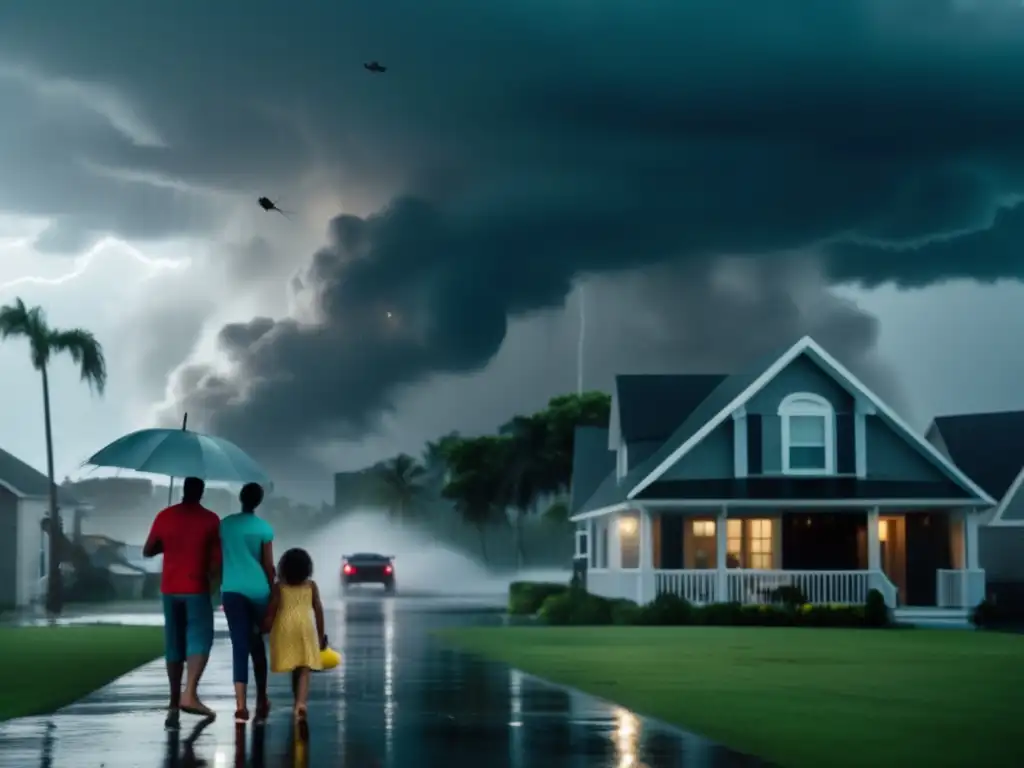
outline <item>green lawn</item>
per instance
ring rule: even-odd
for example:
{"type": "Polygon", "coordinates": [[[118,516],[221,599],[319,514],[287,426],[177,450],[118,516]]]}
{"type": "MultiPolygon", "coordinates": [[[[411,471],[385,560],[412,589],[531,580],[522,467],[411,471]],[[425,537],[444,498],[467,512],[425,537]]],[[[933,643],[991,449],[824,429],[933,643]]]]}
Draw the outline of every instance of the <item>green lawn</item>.
{"type": "Polygon", "coordinates": [[[899,630],[883,631],[780,628],[646,627],[578,628],[524,627],[448,630],[440,636],[466,650],[509,663],[522,671],[572,686],[790,768],[872,768],[919,765],[923,768],[977,766],[995,768],[1024,766],[1024,636],[949,630],[899,630]]]}
{"type": "Polygon", "coordinates": [[[48,713],[73,702],[131,670],[162,655],[163,627],[93,626],[3,627],[0,631],[0,720],[48,713]]]}

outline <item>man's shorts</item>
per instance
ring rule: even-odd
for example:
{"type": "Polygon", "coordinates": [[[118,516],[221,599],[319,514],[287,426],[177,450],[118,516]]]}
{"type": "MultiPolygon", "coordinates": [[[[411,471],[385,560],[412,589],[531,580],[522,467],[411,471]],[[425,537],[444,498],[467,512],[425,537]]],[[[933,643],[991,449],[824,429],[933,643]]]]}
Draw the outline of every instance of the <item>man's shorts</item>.
{"type": "Polygon", "coordinates": [[[180,595],[163,595],[164,626],[165,634],[165,657],[168,662],[183,662],[186,658],[196,655],[208,655],[212,649],[214,631],[213,604],[211,594],[184,594],[180,595]]]}

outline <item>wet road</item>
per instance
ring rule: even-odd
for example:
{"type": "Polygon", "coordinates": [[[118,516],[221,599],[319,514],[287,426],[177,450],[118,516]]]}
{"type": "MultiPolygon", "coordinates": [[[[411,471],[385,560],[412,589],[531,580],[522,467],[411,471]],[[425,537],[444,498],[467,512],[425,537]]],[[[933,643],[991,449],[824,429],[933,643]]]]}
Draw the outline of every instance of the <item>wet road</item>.
{"type": "MultiPolygon", "coordinates": [[[[501,623],[501,614],[480,600],[382,599],[367,597],[336,603],[326,617],[332,644],[345,654],[341,668],[314,675],[309,712],[310,739],[299,744],[291,726],[288,682],[285,676],[271,676],[271,698],[275,708],[265,728],[236,729],[232,720],[233,703],[226,629],[220,617],[217,643],[202,686],[205,700],[220,716],[208,725],[183,715],[180,735],[163,731],[166,684],[162,662],[150,664],[53,716],[20,720],[0,726],[0,768],[155,768],[159,766],[307,766],[311,768],[432,767],[541,768],[745,768],[762,764],[585,695],[555,687],[502,666],[450,650],[430,635],[433,629],[470,624],[501,623]]],[[[159,621],[156,615],[122,618],[136,623],[159,621]]]]}

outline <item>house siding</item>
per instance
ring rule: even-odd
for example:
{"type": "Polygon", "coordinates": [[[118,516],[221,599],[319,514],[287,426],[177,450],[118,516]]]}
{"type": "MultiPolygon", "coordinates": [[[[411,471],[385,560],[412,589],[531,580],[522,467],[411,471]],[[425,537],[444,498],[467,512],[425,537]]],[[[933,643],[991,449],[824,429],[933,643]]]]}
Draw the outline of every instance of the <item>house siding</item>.
{"type": "Polygon", "coordinates": [[[908,481],[933,482],[948,482],[946,475],[908,443],[906,439],[895,431],[878,416],[865,416],[865,422],[867,474],[868,479],[894,479],[908,481]]]}
{"type": "Polygon", "coordinates": [[[13,606],[18,604],[18,505],[18,498],[11,492],[5,488],[0,487],[0,608],[13,606]]]}
{"type": "Polygon", "coordinates": [[[824,398],[831,404],[838,418],[853,414],[855,406],[855,399],[812,361],[802,356],[795,360],[772,381],[750,399],[745,407],[748,414],[759,418],[761,425],[761,456],[762,474],[769,475],[782,473],[782,426],[778,411],[780,404],[786,397],[799,392],[811,393],[824,398]]]}
{"type": "Polygon", "coordinates": [[[1024,559],[1021,555],[1024,551],[1024,528],[1004,528],[987,526],[979,529],[979,564],[986,572],[986,579],[989,583],[1008,582],[1024,582],[1024,559]]]}
{"type": "Polygon", "coordinates": [[[44,539],[42,523],[48,513],[48,502],[43,499],[22,499],[19,505],[18,516],[19,523],[18,544],[20,559],[17,567],[18,573],[18,605],[29,605],[37,595],[37,587],[40,577],[40,554],[44,539]]]}
{"type": "MultiPolygon", "coordinates": [[[[1014,496],[1010,499],[1006,507],[1003,511],[1002,520],[1007,521],[1024,521],[1024,487],[1018,489],[1014,496]]],[[[1024,548],[1018,550],[1020,555],[1024,555],[1024,548]]]]}
{"type": "Polygon", "coordinates": [[[719,479],[733,478],[735,474],[733,435],[734,427],[732,419],[727,419],[700,442],[682,459],[667,470],[662,479],[669,480],[719,479]]]}

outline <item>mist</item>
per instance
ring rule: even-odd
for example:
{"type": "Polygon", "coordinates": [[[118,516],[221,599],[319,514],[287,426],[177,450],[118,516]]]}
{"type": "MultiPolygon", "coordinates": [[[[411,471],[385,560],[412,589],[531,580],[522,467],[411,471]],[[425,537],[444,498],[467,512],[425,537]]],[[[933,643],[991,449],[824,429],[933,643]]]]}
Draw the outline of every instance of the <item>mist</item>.
{"type": "MultiPolygon", "coordinates": [[[[439,541],[428,532],[406,525],[399,525],[377,511],[357,510],[330,522],[315,532],[300,533],[295,531],[279,532],[274,547],[278,556],[288,548],[301,547],[309,551],[314,563],[314,578],[326,598],[340,598],[340,571],[343,555],[365,552],[394,556],[396,592],[399,596],[429,596],[436,595],[478,597],[505,596],[511,581],[523,580],[569,582],[570,569],[528,569],[513,572],[495,573],[486,563],[439,541]]],[[[383,590],[372,585],[352,588],[347,598],[383,594],[383,590]]]]}

